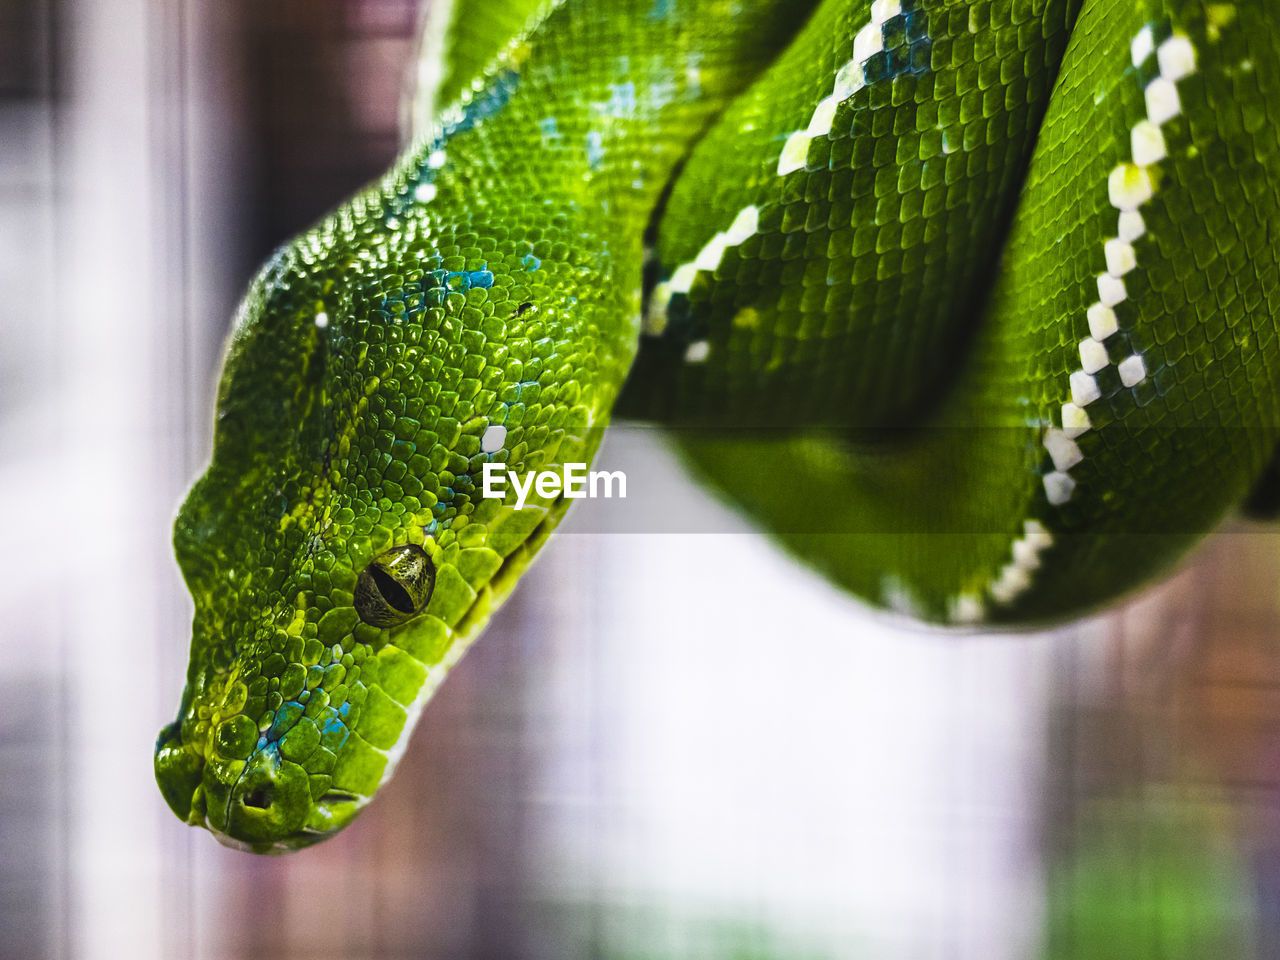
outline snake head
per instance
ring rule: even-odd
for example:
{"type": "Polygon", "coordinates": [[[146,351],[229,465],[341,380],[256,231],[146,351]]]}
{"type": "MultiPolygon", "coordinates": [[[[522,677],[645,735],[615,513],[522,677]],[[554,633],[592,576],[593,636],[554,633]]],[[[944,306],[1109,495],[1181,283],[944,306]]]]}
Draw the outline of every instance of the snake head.
{"type": "Polygon", "coordinates": [[[352,210],[337,214],[276,256],[250,288],[235,324],[219,392],[212,461],[178,513],[174,548],[195,604],[187,683],[177,720],[163,729],[156,746],[155,771],[162,795],[180,819],[209,828],[223,842],[257,851],[290,850],[317,841],[348,824],[390,775],[420,708],[508,591],[568,505],[563,499],[535,497],[516,510],[512,492],[503,499],[482,497],[483,466],[496,460],[520,474],[590,459],[633,350],[630,327],[619,328],[615,344],[590,324],[594,305],[581,296],[580,270],[556,232],[556,219],[535,234],[473,228],[456,238],[437,228],[421,243],[385,242],[386,218],[368,214],[367,244],[357,250],[337,238],[351,233],[352,210]]]}

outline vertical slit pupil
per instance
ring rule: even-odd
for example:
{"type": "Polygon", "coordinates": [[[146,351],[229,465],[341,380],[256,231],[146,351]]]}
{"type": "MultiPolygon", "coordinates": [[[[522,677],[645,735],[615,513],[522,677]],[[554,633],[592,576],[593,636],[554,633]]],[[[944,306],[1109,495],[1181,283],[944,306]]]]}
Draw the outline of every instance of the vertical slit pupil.
{"type": "Polygon", "coordinates": [[[393,609],[405,614],[411,614],[415,612],[414,604],[410,595],[393,577],[375,565],[370,565],[369,572],[383,598],[393,609]]]}

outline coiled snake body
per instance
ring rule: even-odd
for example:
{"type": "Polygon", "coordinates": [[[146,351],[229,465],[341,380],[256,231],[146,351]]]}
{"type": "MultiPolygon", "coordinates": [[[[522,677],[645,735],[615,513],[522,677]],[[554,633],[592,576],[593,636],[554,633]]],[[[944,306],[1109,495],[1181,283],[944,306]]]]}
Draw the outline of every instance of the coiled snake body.
{"type": "Polygon", "coordinates": [[[699,473],[802,558],[857,596],[939,623],[1016,623],[1071,615],[1116,597],[1167,564],[1266,478],[1279,436],[1280,12],[1265,0],[556,0],[505,45],[503,22],[524,23],[526,6],[457,0],[451,12],[429,18],[425,130],[387,176],[280,250],[254,280],[236,319],[219,395],[214,454],[176,521],[175,550],[196,604],[190,666],[178,719],[157,742],[156,779],[177,815],[251,850],[295,849],[341,829],[385,782],[422,706],[568,508],[565,498],[534,496],[525,509],[480,494],[482,466],[494,460],[521,474],[589,460],[613,413],[681,427],[681,448],[699,473]]]}

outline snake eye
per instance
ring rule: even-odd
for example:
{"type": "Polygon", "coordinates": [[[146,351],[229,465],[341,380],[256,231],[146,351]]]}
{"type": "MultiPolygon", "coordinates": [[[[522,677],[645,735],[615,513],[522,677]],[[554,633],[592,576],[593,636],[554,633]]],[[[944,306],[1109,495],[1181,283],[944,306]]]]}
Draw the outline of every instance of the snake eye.
{"type": "Polygon", "coordinates": [[[434,567],[426,553],[420,546],[409,544],[386,551],[372,560],[359,575],[354,592],[354,606],[360,619],[373,626],[388,627],[407,621],[421,612],[428,602],[434,587],[435,575],[434,567]]]}

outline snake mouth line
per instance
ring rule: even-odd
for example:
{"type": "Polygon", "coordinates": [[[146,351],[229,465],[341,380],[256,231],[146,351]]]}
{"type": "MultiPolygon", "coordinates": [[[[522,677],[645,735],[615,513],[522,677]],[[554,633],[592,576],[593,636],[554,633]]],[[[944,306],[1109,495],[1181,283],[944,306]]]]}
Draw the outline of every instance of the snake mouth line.
{"type": "MultiPolygon", "coordinates": [[[[227,805],[227,818],[222,829],[214,825],[206,814],[192,821],[194,825],[203,826],[224,846],[244,852],[282,854],[305,848],[324,840],[345,828],[359,811],[372,798],[346,791],[328,790],[312,803],[310,810],[313,819],[318,814],[321,820],[333,819],[333,826],[325,829],[304,825],[278,838],[257,840],[236,836],[225,829],[230,823],[230,811],[235,802],[234,795],[227,805]]],[[[243,806],[256,807],[250,796],[239,801],[243,806]]]]}
{"type": "Polygon", "coordinates": [[[322,805],[338,803],[347,803],[358,802],[366,798],[348,791],[335,790],[331,790],[324,793],[316,802],[317,805],[322,805]]]}

